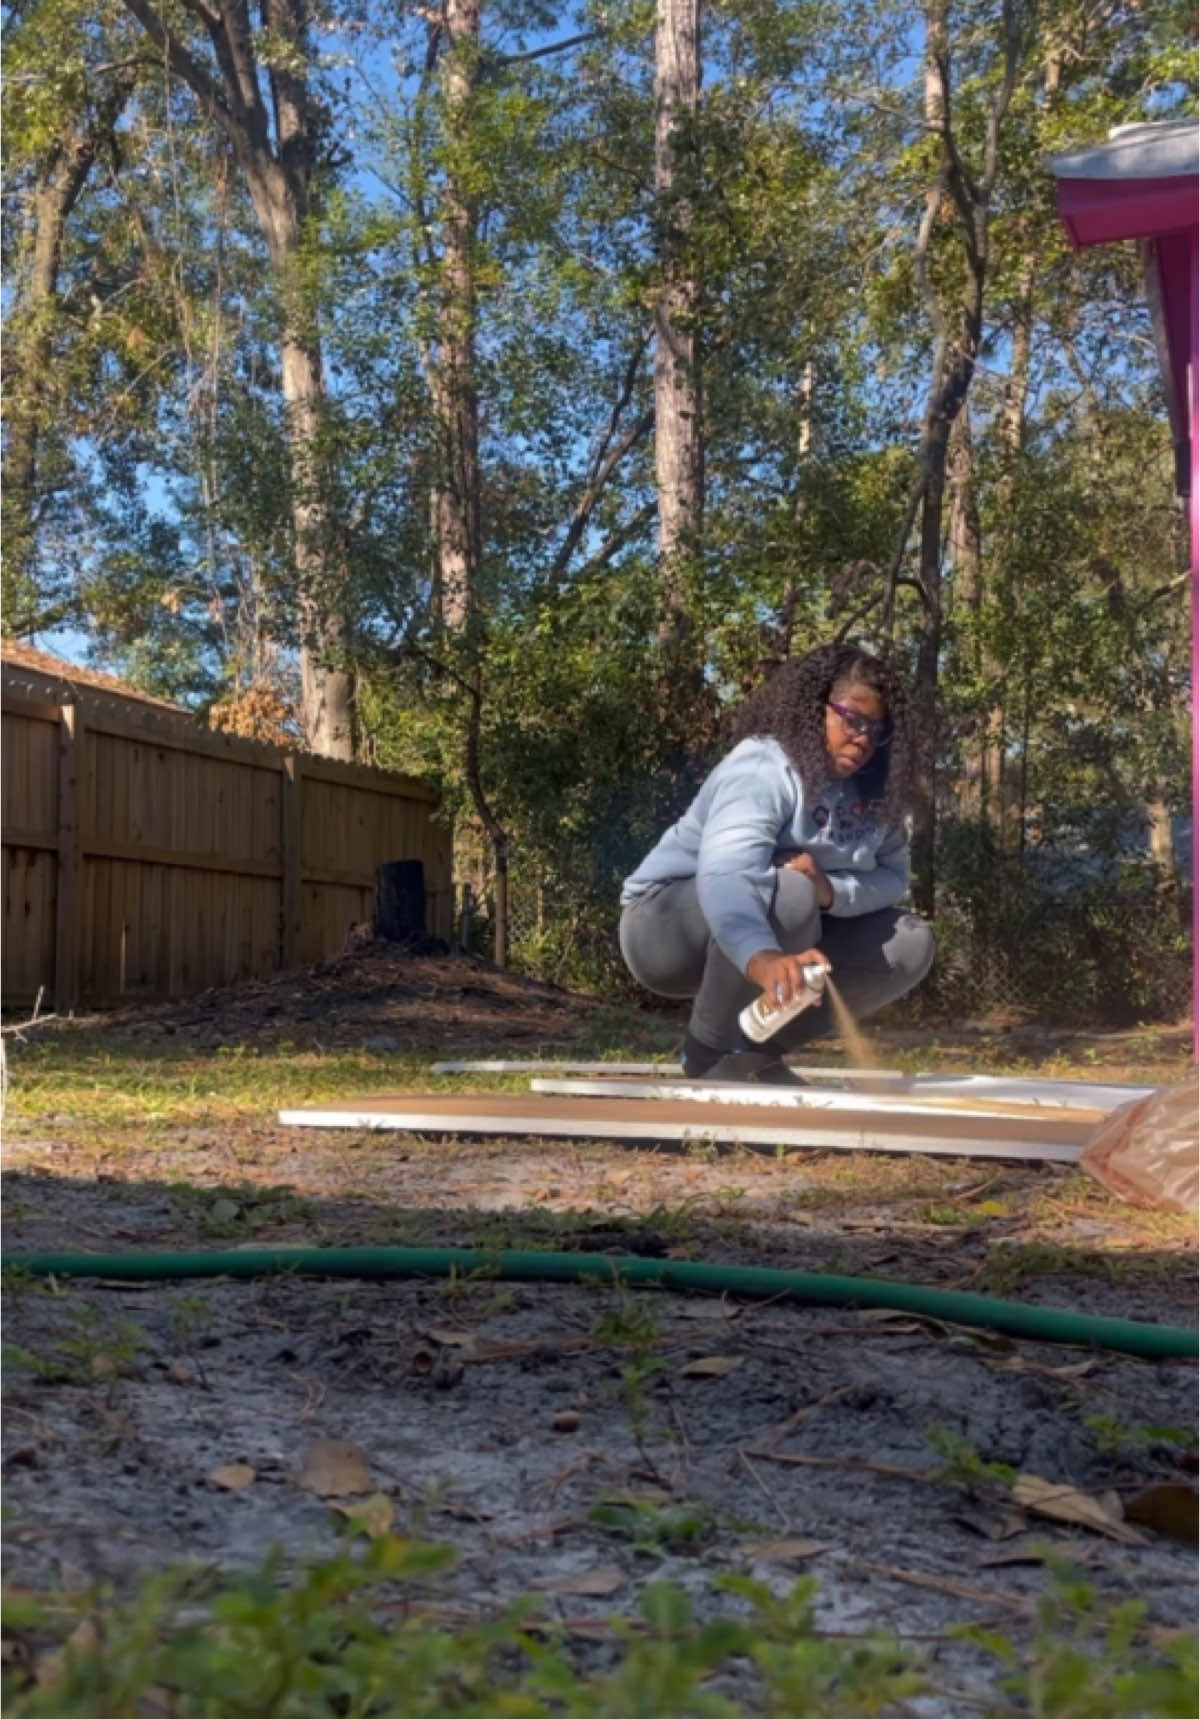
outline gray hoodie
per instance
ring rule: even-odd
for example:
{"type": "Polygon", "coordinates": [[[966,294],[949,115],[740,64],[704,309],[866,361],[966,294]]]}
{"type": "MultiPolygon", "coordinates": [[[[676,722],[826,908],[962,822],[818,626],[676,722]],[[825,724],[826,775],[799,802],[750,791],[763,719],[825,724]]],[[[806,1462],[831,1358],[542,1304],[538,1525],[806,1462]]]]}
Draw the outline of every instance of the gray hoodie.
{"type": "Polygon", "coordinates": [[[741,741],[709,775],[690,806],[622,886],[622,907],[673,880],[695,877],[700,906],[719,946],[741,972],[755,952],[780,948],[768,917],[775,889],[775,869],[782,856],[806,851],[823,867],[833,892],[831,916],[852,917],[896,905],[909,890],[909,857],[906,831],[883,826],[862,800],[855,778],[832,782],[808,803],[801,779],[776,739],[754,736],[741,741]]]}

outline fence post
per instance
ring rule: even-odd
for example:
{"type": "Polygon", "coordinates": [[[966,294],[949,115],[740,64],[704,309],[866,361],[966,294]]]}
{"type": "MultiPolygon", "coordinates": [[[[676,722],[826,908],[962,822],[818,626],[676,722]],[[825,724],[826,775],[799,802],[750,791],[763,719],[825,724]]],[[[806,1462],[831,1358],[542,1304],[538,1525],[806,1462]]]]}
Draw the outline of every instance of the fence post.
{"type": "Polygon", "coordinates": [[[72,1012],[79,1004],[81,900],[81,862],[79,789],[85,728],[81,706],[72,699],[60,704],[58,739],[56,912],[54,986],[54,1006],[57,1013],[72,1012]]]}
{"type": "Polygon", "coordinates": [[[282,760],[281,835],[281,966],[285,968],[296,965],[299,958],[302,906],[302,764],[299,755],[291,753],[282,760]]]}

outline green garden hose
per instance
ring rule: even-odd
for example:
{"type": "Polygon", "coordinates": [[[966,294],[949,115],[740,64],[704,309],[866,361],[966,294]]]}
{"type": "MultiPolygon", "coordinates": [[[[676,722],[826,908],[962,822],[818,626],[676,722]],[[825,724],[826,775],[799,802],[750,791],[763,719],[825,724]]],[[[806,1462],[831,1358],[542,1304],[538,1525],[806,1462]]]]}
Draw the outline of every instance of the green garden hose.
{"type": "Polygon", "coordinates": [[[885,1308],[1040,1341],[1083,1345],[1155,1359],[1197,1357],[1200,1335],[1194,1330],[1041,1308],[965,1292],[939,1290],[890,1281],[743,1266],[655,1260],[597,1254],[530,1251],[492,1252],[453,1248],[278,1248],[211,1252],[175,1252],[111,1254],[49,1253],[10,1256],[1,1263],[40,1276],[146,1280],[226,1276],[244,1278],[280,1273],[372,1279],[480,1274],[501,1279],[570,1282],[585,1280],[675,1291],[725,1294],[759,1300],[785,1298],[816,1305],[885,1308]]]}

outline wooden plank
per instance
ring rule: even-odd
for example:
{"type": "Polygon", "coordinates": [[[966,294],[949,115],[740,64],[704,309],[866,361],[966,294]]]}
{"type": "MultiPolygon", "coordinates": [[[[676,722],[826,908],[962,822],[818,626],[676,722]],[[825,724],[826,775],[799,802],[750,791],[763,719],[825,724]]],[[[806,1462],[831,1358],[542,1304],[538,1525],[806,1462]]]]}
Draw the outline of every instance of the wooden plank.
{"type": "Polygon", "coordinates": [[[303,940],[302,852],[303,810],[303,776],[298,755],[290,754],[284,758],[281,780],[280,841],[282,860],[281,889],[281,964],[285,969],[297,965],[303,940]]]}
{"type": "Polygon", "coordinates": [[[120,710],[99,699],[89,701],[89,724],[97,731],[113,738],[150,744],[160,748],[268,769],[278,769],[281,752],[264,743],[206,729],[187,715],[167,712],[120,710]]]}
{"type": "Polygon", "coordinates": [[[365,793],[438,804],[441,798],[436,790],[420,780],[370,766],[353,764],[303,753],[302,762],[304,775],[314,781],[342,785],[365,793]]]}
{"type": "MultiPolygon", "coordinates": [[[[88,702],[88,726],[105,735],[278,771],[285,752],[266,743],[205,729],[187,714],[130,705],[123,709],[116,704],[117,694],[85,693],[77,702],[88,702]]],[[[437,789],[418,779],[366,765],[358,765],[302,754],[303,772],[316,780],[342,784],[361,792],[436,804],[441,800],[437,789]]],[[[0,702],[6,711],[57,723],[60,706],[52,701],[0,686],[0,702]]]]}
{"type": "MultiPolygon", "coordinates": [[[[6,841],[13,844],[22,835],[47,839],[56,846],[57,806],[57,724],[8,715],[2,725],[2,762],[0,766],[0,816],[6,841]]],[[[23,844],[32,847],[41,846],[36,839],[23,844]]]]}
{"type": "Polygon", "coordinates": [[[427,864],[427,884],[434,904],[450,883],[449,830],[430,821],[439,796],[428,785],[403,776],[301,756],[294,760],[295,784],[312,774],[306,850],[294,840],[295,875],[288,880],[284,846],[295,811],[305,811],[303,791],[285,808],[282,750],[205,731],[183,714],[147,708],[83,687],[13,687],[10,679],[4,700],[4,843],[10,878],[20,877],[21,917],[8,916],[5,969],[10,978],[32,962],[52,978],[30,926],[39,903],[49,906],[49,949],[58,946],[58,916],[71,913],[69,881],[59,908],[53,878],[61,844],[57,799],[62,695],[71,703],[80,737],[75,749],[76,987],[76,1002],[113,1001],[118,995],[171,996],[249,968],[260,973],[267,938],[274,947],[269,972],[284,960],[284,937],[292,945],[288,965],[340,951],[348,925],[369,917],[376,861],[439,855],[439,869],[427,864]],[[22,846],[43,865],[36,873],[20,857],[22,846]]]}
{"type": "Polygon", "coordinates": [[[230,858],[217,854],[145,846],[140,844],[92,837],[82,841],[81,851],[89,857],[151,865],[180,867],[201,872],[278,879],[281,874],[279,866],[245,856],[230,858]]]}
{"type": "Polygon", "coordinates": [[[697,1102],[534,1097],[505,1094],[446,1096],[405,1093],[391,1098],[366,1098],[335,1106],[279,1111],[281,1125],[400,1131],[440,1135],[453,1134],[644,1140],[928,1154],[938,1156],[1067,1163],[1075,1163],[1093,1127],[1041,1117],[1034,1123],[1010,1118],[922,1116],[918,1123],[912,1117],[838,1112],[796,1118],[750,1106],[716,1108],[697,1102]]]}
{"type": "Polygon", "coordinates": [[[82,865],[81,894],[81,921],[85,929],[80,962],[80,996],[90,1005],[96,1001],[96,985],[95,930],[97,911],[98,871],[102,868],[95,862],[85,860],[82,865]]]}
{"type": "Polygon", "coordinates": [[[1024,1104],[1013,1101],[931,1096],[909,1091],[880,1096],[821,1087],[795,1087],[680,1079],[640,1079],[533,1078],[529,1084],[533,1092],[564,1096],[644,1098],[656,1101],[677,1100],[727,1106],[750,1105],[771,1107],[786,1111],[851,1111],[861,1114],[947,1115],[968,1121],[978,1116],[1008,1116],[1035,1118],[1047,1112],[1057,1120],[1073,1120],[1096,1126],[1108,1113],[1104,1108],[1044,1106],[1032,1099],[1024,1104]]]}
{"type": "MultiPolygon", "coordinates": [[[[97,800],[99,771],[98,756],[101,741],[87,725],[88,711],[86,701],[80,700],[78,706],[85,726],[80,750],[79,819],[81,834],[88,835],[95,834],[99,827],[97,800]]],[[[91,923],[85,915],[84,924],[91,923]]]]}
{"type": "Polygon", "coordinates": [[[303,870],[303,883],[369,891],[373,896],[374,890],[374,875],[358,869],[342,870],[325,867],[315,867],[306,865],[303,870]]]}
{"type": "Polygon", "coordinates": [[[55,951],[55,852],[5,847],[3,855],[3,879],[2,992],[7,1005],[33,1004],[40,986],[51,994],[55,951]]]}
{"type": "Polygon", "coordinates": [[[6,684],[0,683],[0,709],[13,715],[58,724],[61,706],[55,701],[18,691],[6,684]]]}
{"type": "Polygon", "coordinates": [[[68,702],[62,706],[58,730],[57,851],[54,974],[53,989],[55,1008],[60,1015],[77,1009],[80,997],[80,952],[82,937],[81,906],[81,856],[79,805],[80,768],[85,734],[83,715],[76,703],[68,702]]]}
{"type": "Polygon", "coordinates": [[[52,833],[30,830],[14,826],[6,822],[3,831],[3,844],[6,848],[17,849],[43,850],[57,852],[59,847],[59,837],[57,831],[52,833]]]}

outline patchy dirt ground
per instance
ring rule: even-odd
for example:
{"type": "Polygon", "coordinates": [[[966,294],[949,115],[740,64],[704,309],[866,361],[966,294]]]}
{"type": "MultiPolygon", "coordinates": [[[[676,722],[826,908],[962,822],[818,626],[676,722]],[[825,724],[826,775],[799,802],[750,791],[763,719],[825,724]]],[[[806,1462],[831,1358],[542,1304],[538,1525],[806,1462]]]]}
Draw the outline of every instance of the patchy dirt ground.
{"type": "MultiPolygon", "coordinates": [[[[948,1632],[966,1621],[1027,1633],[1050,1553],[1082,1567],[1104,1604],[1139,1595],[1160,1634],[1195,1618],[1195,1366],[1007,1340],[912,1318],[775,1304],[746,1306],[606,1288],[502,1283],[487,1275],[446,1281],[217,1280],[143,1285],[7,1282],[4,1482],[8,1579],[37,1587],[116,1581],[183,1559],[224,1566],[257,1562],[274,1543],[307,1558],[330,1550],[352,1511],[455,1545],[459,1562],[422,1601],[448,1615],[478,1616],[531,1589],[582,1638],[602,1632],[652,1575],[681,1582],[703,1612],[722,1606],[716,1575],[746,1569],[782,1586],[806,1569],[819,1580],[818,1624],[834,1634],[878,1625],[913,1641],[958,1687],[988,1688],[982,1665],[948,1632]],[[1074,1522],[1048,1518],[1017,1474],[1055,1483],[1074,1522]],[[337,1440],[333,1478],[313,1472],[321,1440],[337,1440]]],[[[301,974],[180,1005],[31,1031],[10,1061],[4,1251],[188,1249],[285,1243],[528,1246],[786,1265],[983,1291],[1083,1311],[1191,1326],[1196,1309],[1193,1239],[1184,1221],[1134,1212],[1074,1171],[948,1160],[628,1148],[597,1142],[468,1141],[281,1129],[272,1119],[279,1104],[431,1082],[432,1057],[666,1054],[679,1040],[675,1023],[496,973],[479,963],[374,950],[301,974]]],[[[1184,1076],[1188,1032],[1058,1036],[1037,1031],[874,1036],[884,1066],[980,1068],[1162,1080],[1184,1076]]]]}

